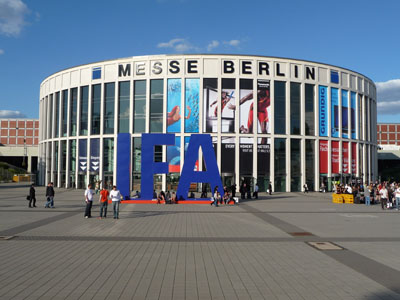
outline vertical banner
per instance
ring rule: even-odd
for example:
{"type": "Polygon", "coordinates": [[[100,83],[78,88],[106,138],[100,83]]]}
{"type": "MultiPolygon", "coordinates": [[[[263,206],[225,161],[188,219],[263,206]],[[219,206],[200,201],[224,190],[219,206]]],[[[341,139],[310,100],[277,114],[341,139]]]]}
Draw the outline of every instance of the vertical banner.
{"type": "Polygon", "coordinates": [[[356,94],[355,92],[351,92],[351,137],[352,139],[356,139],[356,126],[357,122],[356,117],[356,94]]]}
{"type": "Polygon", "coordinates": [[[257,80],[257,116],[259,124],[258,129],[258,133],[271,133],[270,127],[269,116],[271,114],[270,109],[270,80],[257,80]]]}
{"type": "Polygon", "coordinates": [[[248,175],[252,176],[253,170],[253,138],[240,138],[239,150],[240,172],[241,175],[248,175]]]}
{"type": "Polygon", "coordinates": [[[204,131],[210,133],[216,133],[218,125],[217,123],[218,113],[217,105],[218,93],[218,83],[217,78],[204,78],[203,83],[203,103],[204,107],[203,116],[204,121],[203,128],[204,131]]]}
{"type": "Polygon", "coordinates": [[[179,173],[180,171],[180,137],[175,137],[175,145],[171,146],[167,146],[167,160],[169,168],[169,172],[172,173],[179,173]]]}
{"type": "Polygon", "coordinates": [[[270,139],[264,138],[258,138],[257,153],[257,173],[259,176],[263,176],[266,174],[270,174],[270,139]]]}
{"type": "Polygon", "coordinates": [[[222,79],[221,102],[221,132],[228,133],[233,133],[235,126],[235,111],[236,107],[235,86],[235,79],[226,79],[222,79]]]}
{"type": "Polygon", "coordinates": [[[336,88],[331,88],[331,136],[334,137],[339,137],[339,112],[338,89],[336,88]]]}
{"type": "Polygon", "coordinates": [[[167,132],[180,132],[181,120],[181,79],[168,79],[167,85],[167,89],[168,93],[167,94],[167,132]]]}
{"type": "Polygon", "coordinates": [[[185,82],[185,132],[194,133],[199,133],[199,99],[200,79],[186,79],[185,82]]]}
{"type": "Polygon", "coordinates": [[[87,139],[80,139],[79,142],[79,156],[78,154],[79,167],[78,172],[81,173],[86,173],[87,169],[87,139]]]}
{"type": "Polygon", "coordinates": [[[253,103],[253,80],[249,79],[240,79],[240,98],[239,102],[240,112],[240,133],[253,133],[253,118],[254,114],[253,103]]]}
{"type": "Polygon", "coordinates": [[[235,138],[233,137],[222,137],[221,140],[222,140],[221,147],[221,173],[235,173],[235,138]]]}
{"type": "Polygon", "coordinates": [[[350,173],[349,168],[350,170],[349,161],[349,142],[342,142],[342,173],[346,173],[346,174],[350,173]]]}
{"type": "Polygon", "coordinates": [[[320,174],[328,174],[328,141],[324,141],[322,139],[319,143],[319,169],[320,174]]]}
{"type": "Polygon", "coordinates": [[[342,137],[345,138],[349,138],[349,119],[348,114],[349,116],[349,110],[348,112],[349,106],[348,91],[344,90],[341,91],[342,113],[342,137]]]}
{"type": "Polygon", "coordinates": [[[332,170],[332,174],[339,174],[339,142],[337,141],[332,141],[331,148],[331,159],[332,165],[331,163],[332,170]]]}
{"type": "Polygon", "coordinates": [[[99,169],[100,165],[99,166],[100,160],[100,138],[90,139],[90,171],[93,172],[99,173],[99,169]]]}
{"type": "Polygon", "coordinates": [[[352,155],[351,162],[351,172],[352,174],[356,174],[357,172],[357,144],[355,143],[351,143],[351,151],[352,155]]]}
{"type": "Polygon", "coordinates": [[[319,135],[325,137],[329,136],[328,135],[328,122],[327,113],[328,109],[327,108],[328,105],[327,100],[327,87],[325,86],[319,86],[319,135]]]}

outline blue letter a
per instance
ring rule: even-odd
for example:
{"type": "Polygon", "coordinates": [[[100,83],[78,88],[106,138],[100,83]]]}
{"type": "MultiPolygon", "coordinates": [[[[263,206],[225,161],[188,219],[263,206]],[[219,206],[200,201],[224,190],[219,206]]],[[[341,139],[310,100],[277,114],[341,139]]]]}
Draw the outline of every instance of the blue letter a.
{"type": "Polygon", "coordinates": [[[223,188],[221,178],[219,172],[217,163],[212,145],[212,140],[210,134],[191,134],[190,140],[185,159],[177,192],[177,199],[187,199],[188,194],[191,183],[210,183],[212,193],[216,186],[218,186],[218,190],[222,197],[223,193],[223,188]],[[206,167],[206,171],[194,171],[196,162],[198,159],[199,148],[202,147],[203,157],[206,167]]]}

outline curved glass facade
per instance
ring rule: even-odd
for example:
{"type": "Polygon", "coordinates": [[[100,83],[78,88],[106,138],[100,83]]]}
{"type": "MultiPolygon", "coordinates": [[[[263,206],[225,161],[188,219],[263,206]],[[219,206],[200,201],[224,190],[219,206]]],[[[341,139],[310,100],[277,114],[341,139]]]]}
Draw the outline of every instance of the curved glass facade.
{"type": "MultiPolygon", "coordinates": [[[[176,189],[191,134],[206,133],[211,135],[219,169],[224,185],[240,185],[244,182],[253,187],[257,182],[261,191],[266,191],[270,182],[274,191],[287,192],[302,191],[306,182],[310,190],[318,191],[322,185],[330,189],[333,181],[351,182],[376,180],[377,174],[376,111],[376,87],[370,79],[356,72],[335,66],[301,60],[256,56],[226,55],[158,55],[118,59],[70,68],[51,75],[42,82],[40,96],[40,184],[52,181],[59,187],[83,188],[90,182],[100,180],[109,186],[117,182],[118,134],[131,134],[131,173],[130,184],[132,192],[140,189],[141,169],[141,133],[175,133],[175,145],[155,147],[155,161],[167,161],[170,173],[153,176],[155,189],[176,189]]],[[[197,170],[204,170],[205,166],[200,155],[197,170]]]]}

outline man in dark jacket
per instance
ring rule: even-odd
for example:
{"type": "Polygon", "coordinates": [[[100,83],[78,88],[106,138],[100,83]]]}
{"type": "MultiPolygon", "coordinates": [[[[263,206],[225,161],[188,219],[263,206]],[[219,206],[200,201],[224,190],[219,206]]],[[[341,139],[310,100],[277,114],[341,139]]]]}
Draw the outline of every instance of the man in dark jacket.
{"type": "Polygon", "coordinates": [[[35,192],[34,185],[33,182],[30,188],[29,195],[29,207],[36,207],[36,203],[35,192]]]}
{"type": "Polygon", "coordinates": [[[47,187],[46,190],[46,195],[47,201],[45,205],[45,208],[54,208],[54,196],[55,194],[53,186],[53,182],[50,182],[47,187]]]}

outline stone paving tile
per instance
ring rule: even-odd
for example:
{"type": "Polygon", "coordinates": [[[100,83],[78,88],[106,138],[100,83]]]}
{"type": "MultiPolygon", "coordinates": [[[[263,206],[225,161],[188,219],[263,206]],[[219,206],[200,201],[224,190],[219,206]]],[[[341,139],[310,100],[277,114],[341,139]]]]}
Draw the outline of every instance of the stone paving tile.
{"type": "Polygon", "coordinates": [[[398,299],[399,295],[394,293],[373,281],[328,257],[303,243],[296,242],[284,243],[197,243],[181,242],[177,243],[163,242],[60,242],[11,241],[0,243],[1,253],[7,252],[5,259],[13,263],[1,269],[3,273],[0,279],[0,299],[193,299],[364,299],[372,299],[373,295],[384,295],[389,299],[398,299]],[[12,254],[8,252],[11,243],[19,245],[12,254]],[[25,264],[18,264],[22,257],[27,260],[25,264]],[[46,253],[45,249],[52,249],[53,255],[46,253]],[[28,247],[31,258],[26,257],[28,247]]]}
{"type": "MultiPolygon", "coordinates": [[[[380,243],[370,242],[367,243],[363,242],[341,242],[340,245],[348,249],[361,254],[370,258],[385,265],[400,271],[400,242],[378,242],[380,243]]],[[[400,285],[400,277],[399,279],[399,287],[400,285]]]]}

